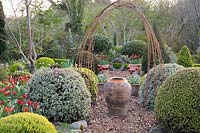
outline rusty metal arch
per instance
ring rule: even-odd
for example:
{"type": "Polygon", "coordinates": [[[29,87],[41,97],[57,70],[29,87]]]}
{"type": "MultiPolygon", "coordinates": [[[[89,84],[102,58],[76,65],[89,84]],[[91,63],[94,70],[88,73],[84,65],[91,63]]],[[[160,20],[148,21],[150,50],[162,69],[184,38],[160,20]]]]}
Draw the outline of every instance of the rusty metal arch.
{"type": "MultiPolygon", "coordinates": [[[[158,60],[161,68],[162,70],[162,62],[163,64],[162,56],[159,43],[153,30],[150,24],[145,16],[137,7],[133,2],[128,2],[121,0],[115,1],[117,2],[112,3],[106,7],[100,12],[97,15],[92,22],[88,27],[82,41],[78,54],[79,59],[78,57],[76,60],[78,67],[86,67],[94,70],[94,68],[90,67],[94,65],[89,63],[88,63],[85,55],[84,55],[82,51],[87,51],[93,53],[93,40],[94,34],[97,28],[97,27],[106,15],[112,11],[112,10],[123,7],[130,9],[135,12],[136,12],[142,21],[143,25],[144,25],[147,39],[148,49],[148,78],[149,76],[149,72],[151,59],[153,59],[153,63],[154,69],[156,65],[156,63],[158,60]]],[[[156,89],[154,92],[156,96],[156,89]]],[[[154,86],[156,86],[156,85],[154,81],[154,86]]],[[[148,93],[147,91],[146,94],[148,93]]],[[[155,69],[154,70],[155,73],[155,69]]]]}

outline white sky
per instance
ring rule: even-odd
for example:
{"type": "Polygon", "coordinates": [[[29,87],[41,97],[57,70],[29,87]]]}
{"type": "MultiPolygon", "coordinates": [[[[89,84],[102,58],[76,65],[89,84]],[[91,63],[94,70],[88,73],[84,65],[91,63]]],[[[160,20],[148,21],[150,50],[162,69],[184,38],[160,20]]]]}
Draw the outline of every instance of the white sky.
{"type": "MultiPolygon", "coordinates": [[[[6,17],[10,17],[14,16],[13,11],[11,5],[12,2],[14,7],[16,10],[18,6],[19,8],[20,6],[20,2],[24,0],[1,0],[0,1],[2,1],[5,15],[6,17]]],[[[43,7],[45,8],[49,7],[50,3],[46,0],[32,0],[35,1],[43,1],[43,7]]],[[[112,2],[118,1],[116,0],[109,0],[112,2]]],[[[93,1],[95,0],[91,0],[93,1]]]]}
{"type": "MultiPolygon", "coordinates": [[[[4,13],[6,17],[10,17],[14,16],[13,13],[12,6],[11,8],[11,3],[13,3],[13,6],[15,10],[19,8],[17,7],[20,7],[20,5],[24,4],[20,2],[25,0],[0,0],[1,1],[2,1],[4,12],[4,13]]],[[[35,1],[43,1],[42,7],[45,9],[45,8],[49,7],[50,3],[46,0],[32,0],[35,1]]]]}
{"type": "MultiPolygon", "coordinates": [[[[7,16],[5,17],[10,17],[14,16],[13,13],[13,11],[11,7],[11,3],[13,3],[15,9],[16,9],[22,5],[22,3],[20,4],[21,1],[25,1],[24,0],[0,0],[1,1],[2,1],[5,15],[7,16]]],[[[43,4],[42,5],[44,9],[49,7],[50,5],[50,3],[46,0],[31,0],[34,1],[43,1],[43,4]]],[[[109,0],[112,2],[118,1],[116,0],[109,0]]],[[[146,0],[149,1],[157,1],[155,0],[146,0]]],[[[91,0],[93,1],[95,0],[91,0]]]]}

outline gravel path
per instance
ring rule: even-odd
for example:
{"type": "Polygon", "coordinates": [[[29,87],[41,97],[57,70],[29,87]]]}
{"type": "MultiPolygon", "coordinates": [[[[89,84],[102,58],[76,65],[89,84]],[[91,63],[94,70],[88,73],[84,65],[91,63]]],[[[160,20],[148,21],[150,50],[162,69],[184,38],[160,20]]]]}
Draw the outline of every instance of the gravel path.
{"type": "Polygon", "coordinates": [[[147,111],[138,104],[138,98],[136,97],[132,97],[129,105],[129,109],[128,114],[126,118],[121,118],[112,116],[108,116],[108,112],[105,100],[103,94],[98,95],[98,99],[96,105],[92,107],[91,111],[90,112],[90,122],[88,127],[85,132],[88,133],[145,133],[149,132],[150,128],[154,126],[155,125],[155,121],[154,112],[149,112],[147,111]]]}

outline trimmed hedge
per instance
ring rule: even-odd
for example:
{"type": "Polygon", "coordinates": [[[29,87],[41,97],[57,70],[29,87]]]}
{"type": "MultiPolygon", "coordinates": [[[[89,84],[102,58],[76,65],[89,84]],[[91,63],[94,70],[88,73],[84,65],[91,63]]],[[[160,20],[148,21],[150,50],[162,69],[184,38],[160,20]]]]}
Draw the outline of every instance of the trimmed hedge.
{"type": "Polygon", "coordinates": [[[42,67],[49,67],[55,64],[55,62],[52,58],[46,57],[42,57],[38,59],[37,58],[35,65],[37,69],[41,68],[42,67]]]}
{"type": "Polygon", "coordinates": [[[178,55],[177,64],[181,65],[185,67],[192,67],[193,61],[192,62],[192,58],[189,48],[187,46],[183,46],[179,52],[178,55]]]}
{"type": "Polygon", "coordinates": [[[92,102],[96,102],[96,99],[98,94],[97,79],[96,75],[90,70],[86,68],[76,68],[75,71],[76,71],[81,74],[81,75],[85,80],[85,82],[89,91],[90,91],[91,97],[92,102]]]}
{"type": "Polygon", "coordinates": [[[149,81],[147,76],[145,76],[145,78],[141,86],[140,85],[139,94],[139,99],[141,104],[145,106],[148,110],[153,110],[154,108],[154,102],[155,98],[154,94],[154,90],[158,90],[160,86],[166,79],[168,77],[175,73],[178,70],[183,69],[183,66],[178,65],[174,63],[175,64],[163,64],[162,67],[162,72],[160,66],[161,65],[157,65],[155,69],[156,69],[156,72],[154,74],[154,68],[151,69],[149,73],[149,81]],[[148,95],[146,97],[146,90],[148,91],[148,95]],[[154,78],[155,78],[155,82],[154,82],[154,78]],[[154,86],[154,84],[155,83],[156,86],[154,86]],[[148,88],[147,86],[148,84],[148,88]]]}
{"type": "Polygon", "coordinates": [[[16,63],[12,64],[9,68],[10,73],[12,73],[16,71],[22,70],[26,67],[22,64],[20,63],[16,63]]]}
{"type": "Polygon", "coordinates": [[[20,113],[8,116],[1,119],[0,120],[0,132],[3,133],[57,133],[57,132],[53,124],[49,122],[46,118],[40,115],[32,113],[28,113],[28,112],[26,113],[20,113]]]}
{"type": "Polygon", "coordinates": [[[127,55],[131,56],[132,54],[139,55],[140,55],[141,58],[143,54],[143,52],[147,44],[145,44],[147,43],[141,40],[134,40],[130,42],[129,42],[125,45],[124,46],[122,49],[122,53],[123,55],[127,55]]]}
{"type": "Polygon", "coordinates": [[[70,59],[52,59],[55,61],[55,65],[52,66],[54,67],[61,68],[59,67],[65,68],[69,67],[73,65],[73,63],[74,62],[70,61],[70,59]]]}
{"type": "Polygon", "coordinates": [[[192,68],[193,67],[200,67],[200,64],[193,64],[192,68]]]}
{"type": "Polygon", "coordinates": [[[199,83],[200,75],[200,68],[188,68],[177,72],[177,73],[169,77],[160,88],[157,95],[155,102],[155,106],[156,118],[163,131],[167,133],[167,132],[182,133],[180,132],[189,133],[199,133],[200,131],[200,81],[199,83]]]}
{"type": "Polygon", "coordinates": [[[40,103],[40,113],[45,116],[50,120],[59,121],[73,122],[74,121],[85,119],[88,117],[91,104],[91,97],[90,93],[87,88],[84,80],[81,75],[72,69],[40,69],[34,73],[31,79],[29,80],[28,87],[30,98],[31,100],[36,101],[40,103]]]}
{"type": "Polygon", "coordinates": [[[94,39],[94,53],[97,54],[104,53],[105,54],[109,52],[109,51],[112,47],[112,45],[109,39],[109,38],[102,36],[95,36],[94,39]]]}

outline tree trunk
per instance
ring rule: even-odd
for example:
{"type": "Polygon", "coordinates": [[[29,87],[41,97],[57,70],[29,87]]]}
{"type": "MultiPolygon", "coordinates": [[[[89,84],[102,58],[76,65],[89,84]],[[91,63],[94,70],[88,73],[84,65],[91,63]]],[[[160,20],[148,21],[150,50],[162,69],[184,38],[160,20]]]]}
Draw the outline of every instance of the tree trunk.
{"type": "Polygon", "coordinates": [[[27,20],[28,30],[28,34],[29,42],[28,40],[29,52],[28,58],[29,60],[29,65],[28,63],[30,73],[34,73],[35,69],[35,65],[36,57],[37,56],[36,53],[34,44],[32,40],[31,25],[31,21],[29,9],[30,3],[28,0],[25,0],[26,8],[27,20]]]}

